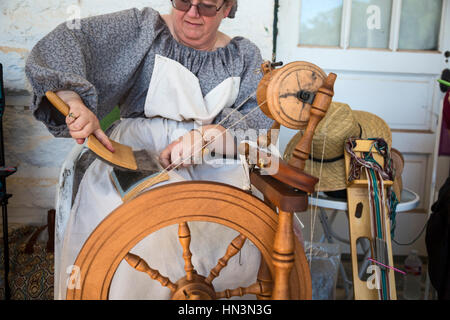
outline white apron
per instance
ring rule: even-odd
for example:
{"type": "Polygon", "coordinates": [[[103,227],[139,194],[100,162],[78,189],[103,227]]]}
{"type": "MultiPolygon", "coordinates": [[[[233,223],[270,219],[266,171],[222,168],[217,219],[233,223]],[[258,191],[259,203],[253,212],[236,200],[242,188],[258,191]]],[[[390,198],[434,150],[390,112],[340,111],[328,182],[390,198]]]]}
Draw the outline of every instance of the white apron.
{"type": "MultiPolygon", "coordinates": [[[[111,139],[130,146],[135,150],[145,149],[160,152],[173,141],[188,131],[201,125],[210,124],[223,108],[233,105],[238,95],[240,78],[228,78],[203,97],[197,77],[176,61],[157,55],[155,61],[155,65],[145,104],[145,114],[147,118],[125,119],[116,127],[111,135],[111,139]]],[[[97,159],[88,168],[82,180],[71,211],[64,238],[61,257],[55,257],[60,264],[59,285],[56,296],[65,299],[68,276],[82,246],[97,225],[123,202],[110,180],[109,175],[112,167],[97,159]]],[[[138,255],[148,262],[150,266],[174,282],[185,275],[181,246],[177,237],[178,225],[172,225],[147,236],[130,251],[138,255]]],[[[206,276],[224,254],[229,244],[239,232],[218,224],[206,222],[190,222],[191,238],[192,263],[199,274],[206,276]]],[[[151,279],[147,274],[136,271],[124,259],[117,269],[110,288],[110,299],[167,299],[170,295],[170,290],[161,286],[159,282],[151,279]]],[[[213,282],[216,292],[241,286],[245,287],[255,282],[260,262],[260,252],[248,239],[242,249],[241,253],[230,259],[229,264],[213,282]]],[[[170,180],[156,185],[155,187],[174,182],[188,180],[206,180],[222,182],[241,188],[246,184],[246,176],[241,162],[215,167],[205,163],[169,172],[170,180]]],[[[249,295],[244,298],[254,298],[249,295]]]]}

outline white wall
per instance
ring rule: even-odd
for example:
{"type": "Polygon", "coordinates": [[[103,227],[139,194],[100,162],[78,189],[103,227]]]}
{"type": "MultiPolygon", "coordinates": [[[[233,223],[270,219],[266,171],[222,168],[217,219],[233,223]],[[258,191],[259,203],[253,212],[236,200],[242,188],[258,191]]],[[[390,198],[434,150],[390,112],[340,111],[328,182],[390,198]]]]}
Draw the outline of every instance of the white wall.
{"type": "MultiPolygon", "coordinates": [[[[171,8],[169,0],[130,0],[126,1],[112,0],[0,0],[0,61],[4,67],[4,80],[7,93],[7,105],[16,107],[7,107],[4,117],[4,129],[7,165],[19,165],[19,171],[7,180],[8,192],[13,194],[9,207],[9,222],[44,223],[47,210],[54,207],[54,199],[59,170],[63,160],[73,145],[71,139],[56,139],[51,136],[42,124],[34,119],[29,110],[29,87],[24,72],[26,58],[37,41],[61,23],[71,19],[73,6],[79,6],[82,18],[131,8],[152,7],[164,14],[169,12],[171,8]]],[[[226,19],[220,29],[232,37],[239,35],[249,38],[258,45],[265,59],[271,59],[272,53],[273,0],[240,0],[236,19],[226,19]]]]}

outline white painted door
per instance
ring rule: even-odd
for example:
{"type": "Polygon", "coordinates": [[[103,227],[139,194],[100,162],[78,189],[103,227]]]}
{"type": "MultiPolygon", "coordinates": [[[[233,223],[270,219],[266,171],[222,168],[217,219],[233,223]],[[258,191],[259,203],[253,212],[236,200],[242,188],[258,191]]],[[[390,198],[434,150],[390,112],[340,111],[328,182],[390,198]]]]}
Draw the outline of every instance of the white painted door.
{"type": "MultiPolygon", "coordinates": [[[[333,72],[339,76],[335,86],[335,101],[348,103],[352,109],[372,112],[385,120],[393,130],[393,147],[401,151],[405,159],[405,167],[403,175],[404,186],[418,193],[422,200],[416,212],[428,213],[432,201],[431,196],[435,189],[433,175],[436,165],[436,149],[438,116],[442,103],[442,96],[437,81],[443,69],[450,67],[444,55],[444,51],[450,51],[450,0],[279,0],[276,59],[285,63],[296,60],[313,62],[328,73],[333,72]]],[[[295,132],[284,128],[280,135],[280,148],[284,147],[295,132]]],[[[403,240],[407,241],[421,229],[425,215],[418,215],[416,226],[403,240]]]]}

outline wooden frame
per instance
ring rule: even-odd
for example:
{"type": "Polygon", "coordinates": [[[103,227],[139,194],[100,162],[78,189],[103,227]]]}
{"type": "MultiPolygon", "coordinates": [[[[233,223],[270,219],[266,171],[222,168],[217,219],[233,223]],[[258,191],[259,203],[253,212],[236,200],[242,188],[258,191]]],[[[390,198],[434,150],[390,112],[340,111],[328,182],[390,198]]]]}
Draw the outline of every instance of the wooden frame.
{"type": "MultiPolygon", "coordinates": [[[[375,241],[371,234],[372,227],[370,215],[370,207],[368,191],[368,182],[367,177],[363,176],[361,178],[348,183],[347,190],[350,247],[352,260],[353,284],[354,296],[356,300],[378,300],[378,291],[370,287],[366,281],[362,281],[359,277],[357,250],[357,241],[361,238],[365,238],[369,240],[373,258],[374,254],[375,241]]],[[[358,157],[361,157],[361,153],[372,151],[374,160],[382,167],[384,166],[384,159],[372,146],[375,141],[369,140],[356,140],[356,146],[352,149],[358,157]]],[[[387,266],[394,266],[393,258],[390,229],[390,220],[389,215],[385,215],[384,219],[389,231],[386,234],[387,258],[387,266]]],[[[387,268],[390,293],[390,299],[397,300],[394,271],[387,268]]],[[[350,163],[350,155],[346,152],[344,152],[346,176],[349,177],[350,163]]],[[[382,182],[384,183],[385,189],[393,184],[393,181],[387,180],[382,182]]],[[[389,212],[387,205],[385,202],[385,211],[389,212]]],[[[375,278],[376,282],[380,279],[375,278]]]]}

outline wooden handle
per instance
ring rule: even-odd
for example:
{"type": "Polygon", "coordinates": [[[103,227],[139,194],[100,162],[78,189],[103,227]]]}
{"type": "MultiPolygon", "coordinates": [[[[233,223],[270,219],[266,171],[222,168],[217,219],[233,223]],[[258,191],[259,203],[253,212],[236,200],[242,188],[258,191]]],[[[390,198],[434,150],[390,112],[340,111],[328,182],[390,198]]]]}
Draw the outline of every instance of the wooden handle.
{"type": "Polygon", "coordinates": [[[305,132],[293,151],[291,159],[289,160],[289,164],[303,171],[307,160],[308,160],[311,149],[311,145],[316,127],[325,115],[332,101],[334,94],[334,84],[338,75],[330,73],[317,93],[313,103],[312,104],[310,119],[306,128],[305,132]]]}
{"type": "Polygon", "coordinates": [[[69,113],[70,109],[68,105],[60,98],[53,92],[49,91],[48,90],[45,94],[47,98],[53,106],[65,116],[67,116],[69,113]]]}

